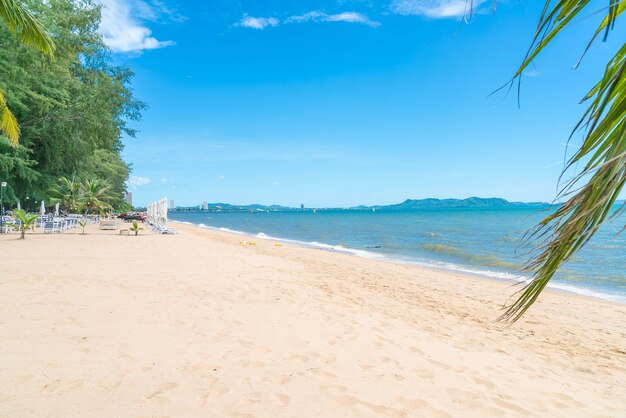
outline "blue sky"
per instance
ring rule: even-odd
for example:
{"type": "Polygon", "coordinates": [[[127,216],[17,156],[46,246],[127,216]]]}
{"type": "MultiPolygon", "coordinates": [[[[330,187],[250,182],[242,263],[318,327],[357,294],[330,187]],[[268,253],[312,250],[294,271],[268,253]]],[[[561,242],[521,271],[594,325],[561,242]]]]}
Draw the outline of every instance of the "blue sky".
{"type": "Polygon", "coordinates": [[[508,81],[523,57],[535,29],[542,2],[518,1],[499,2],[497,12],[493,15],[490,2],[473,1],[478,9],[469,23],[462,22],[464,0],[400,0],[264,1],[100,0],[105,6],[101,31],[117,62],[128,65],[137,73],[133,85],[137,97],[148,103],[136,138],[125,140],[124,158],[133,166],[129,187],[139,205],[166,195],[178,205],[196,205],[203,201],[297,205],[313,207],[397,203],[407,198],[483,196],[527,201],[552,200],[565,154],[568,135],[585,108],[577,103],[599,77],[606,61],[626,39],[618,27],[608,42],[595,44],[579,69],[572,71],[597,20],[584,18],[556,40],[522,79],[521,108],[515,92],[490,94],[508,81]]]}

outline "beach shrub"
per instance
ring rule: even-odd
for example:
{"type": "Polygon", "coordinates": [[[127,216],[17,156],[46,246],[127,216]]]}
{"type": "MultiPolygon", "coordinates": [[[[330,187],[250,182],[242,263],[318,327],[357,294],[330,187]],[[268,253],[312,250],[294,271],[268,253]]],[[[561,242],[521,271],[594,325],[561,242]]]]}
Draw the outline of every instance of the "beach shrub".
{"type": "Polygon", "coordinates": [[[145,228],[140,227],[137,221],[133,219],[131,227],[128,229],[133,232],[136,237],[141,229],[142,230],[145,228]]]}
{"type": "Polygon", "coordinates": [[[26,230],[34,228],[35,221],[39,217],[36,215],[31,215],[27,214],[25,210],[21,209],[18,210],[14,210],[14,214],[19,221],[18,225],[14,226],[14,228],[18,229],[21,233],[20,239],[24,239],[26,230]]]}
{"type": "Polygon", "coordinates": [[[82,221],[78,221],[78,225],[81,226],[82,230],[81,234],[84,235],[85,233],[85,228],[88,223],[88,221],[86,220],[80,220],[82,221]]]}

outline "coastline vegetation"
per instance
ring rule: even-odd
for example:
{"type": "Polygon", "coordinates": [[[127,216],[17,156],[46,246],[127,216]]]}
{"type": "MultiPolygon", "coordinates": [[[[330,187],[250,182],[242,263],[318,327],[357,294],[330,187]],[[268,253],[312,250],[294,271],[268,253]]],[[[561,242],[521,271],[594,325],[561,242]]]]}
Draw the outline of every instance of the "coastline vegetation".
{"type": "Polygon", "coordinates": [[[144,229],[144,228],[139,226],[138,222],[136,220],[132,220],[131,226],[129,229],[129,231],[134,232],[135,237],[136,236],[140,233],[138,232],[144,229]]]}
{"type": "Polygon", "coordinates": [[[27,214],[24,209],[18,209],[14,211],[16,217],[18,221],[13,227],[19,230],[21,239],[25,239],[26,230],[33,228],[38,217],[37,215],[31,214],[27,214]]]}
{"type": "Polygon", "coordinates": [[[58,203],[62,212],[71,213],[83,212],[87,213],[92,212],[103,214],[114,207],[109,203],[115,199],[111,187],[101,180],[96,179],[79,182],[74,179],[69,179],[65,177],[61,177],[57,185],[48,189],[46,195],[51,198],[51,203],[58,203]]]}
{"type": "MultiPolygon", "coordinates": [[[[127,67],[114,65],[111,60],[109,51],[98,32],[101,6],[92,1],[51,0],[46,2],[27,0],[20,2],[22,6],[14,0],[0,4],[0,18],[5,24],[0,26],[0,89],[3,93],[7,106],[0,100],[4,119],[8,111],[20,125],[18,138],[2,126],[3,136],[0,136],[0,178],[7,182],[5,193],[5,207],[12,208],[19,202],[26,211],[39,209],[36,202],[49,198],[48,191],[55,186],[60,177],[75,179],[89,194],[88,209],[99,211],[104,208],[127,209],[123,197],[130,168],[121,158],[122,136],[133,137],[136,133],[127,123],[138,120],[145,105],[134,97],[130,84],[134,74],[127,67]],[[12,23],[7,7],[20,6],[30,18],[25,18],[30,25],[12,23]],[[40,38],[34,36],[31,27],[41,31],[40,38]],[[108,199],[102,199],[105,189],[108,199]]],[[[77,209],[76,198],[67,201],[68,211],[77,209]]]]}

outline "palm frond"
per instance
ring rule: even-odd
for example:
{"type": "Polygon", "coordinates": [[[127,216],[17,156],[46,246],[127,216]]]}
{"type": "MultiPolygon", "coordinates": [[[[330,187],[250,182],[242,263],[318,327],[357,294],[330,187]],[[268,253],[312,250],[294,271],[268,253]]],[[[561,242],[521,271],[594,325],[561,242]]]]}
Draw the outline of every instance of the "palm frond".
{"type": "MultiPolygon", "coordinates": [[[[563,173],[580,164],[584,164],[584,168],[562,187],[557,199],[566,200],[554,213],[546,217],[529,235],[529,239],[538,241],[535,254],[526,266],[527,270],[533,272],[530,282],[519,292],[517,300],[506,307],[501,320],[516,321],[530,308],[559,268],[588,242],[607,218],[616,216],[621,210],[612,213],[616,201],[626,182],[626,77],[626,43],[619,50],[606,66],[603,76],[583,99],[589,106],[571,134],[583,131],[584,140],[581,147],[568,162],[563,173]]],[[[588,6],[589,0],[562,0],[551,6],[552,2],[547,0],[532,44],[523,62],[513,78],[520,78],[523,71],[559,32],[588,6]]],[[[609,6],[602,11],[606,14],[584,52],[603,31],[605,40],[616,19],[626,8],[626,0],[609,0],[609,6]]]]}
{"type": "Polygon", "coordinates": [[[15,34],[21,42],[36,49],[49,56],[54,57],[55,46],[51,37],[36,18],[23,6],[16,0],[0,0],[0,18],[11,32],[15,34]]]}
{"type": "Polygon", "coordinates": [[[3,94],[0,90],[0,129],[3,133],[9,140],[13,146],[17,146],[19,140],[20,132],[20,127],[15,117],[10,110],[7,105],[3,94]]]}

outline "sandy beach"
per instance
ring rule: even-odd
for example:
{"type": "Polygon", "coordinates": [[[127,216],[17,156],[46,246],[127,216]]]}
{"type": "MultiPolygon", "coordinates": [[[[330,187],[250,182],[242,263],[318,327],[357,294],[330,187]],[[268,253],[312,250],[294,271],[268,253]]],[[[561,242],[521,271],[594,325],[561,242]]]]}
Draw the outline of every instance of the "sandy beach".
{"type": "Polygon", "coordinates": [[[496,322],[501,307],[513,291],[509,285],[456,274],[276,243],[271,240],[255,239],[255,245],[243,244],[241,236],[176,224],[182,235],[162,237],[145,232],[134,238],[90,227],[84,237],[76,230],[60,235],[30,234],[22,241],[16,235],[0,236],[0,417],[365,417],[369,416],[412,417],[532,416],[559,417],[619,417],[626,411],[626,306],[601,300],[548,291],[522,320],[510,327],[496,322]]]}

